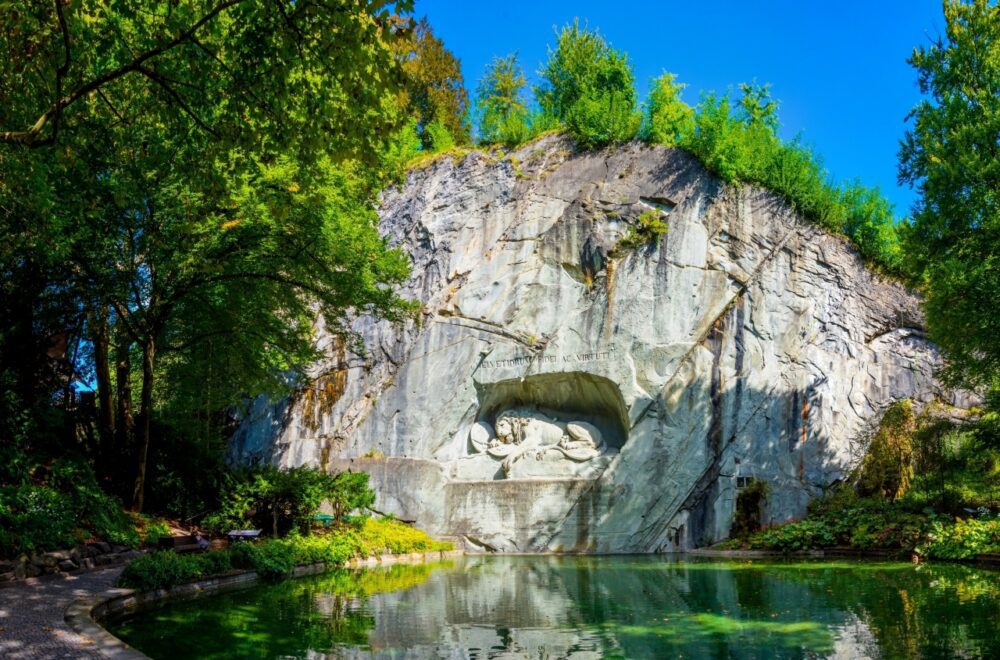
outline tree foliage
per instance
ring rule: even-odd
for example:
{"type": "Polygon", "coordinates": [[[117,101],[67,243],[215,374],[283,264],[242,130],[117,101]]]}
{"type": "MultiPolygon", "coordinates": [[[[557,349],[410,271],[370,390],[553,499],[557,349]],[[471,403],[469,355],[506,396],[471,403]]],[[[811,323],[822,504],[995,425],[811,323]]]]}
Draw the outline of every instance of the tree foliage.
{"type": "MultiPolygon", "coordinates": [[[[387,142],[407,121],[397,102],[407,80],[396,45],[408,32],[398,13],[408,11],[410,2],[191,0],[187,2],[55,3],[32,2],[0,7],[0,45],[11,66],[0,87],[0,229],[9,239],[0,249],[5,309],[13,311],[1,333],[4,378],[13,383],[21,406],[46,405],[54,385],[65,384],[67,407],[82,362],[97,382],[102,438],[88,441],[94,456],[131,456],[136,467],[133,506],[141,509],[156,415],[203,421],[206,437],[223,432],[226,408],[250,394],[291,388],[313,355],[312,334],[318,315],[337,333],[346,314],[365,311],[396,319],[409,308],[391,290],[407,274],[406,260],[378,236],[374,207],[379,186],[384,182],[387,142]],[[69,367],[40,389],[31,382],[52,369],[53,360],[69,367]]],[[[119,462],[102,467],[119,478],[130,471],[119,462]]]]}
{"type": "Polygon", "coordinates": [[[946,33],[929,46],[917,48],[909,61],[916,70],[921,91],[925,96],[909,115],[911,124],[900,150],[900,180],[916,187],[920,197],[904,235],[908,267],[923,286],[928,327],[932,338],[945,349],[948,357],[948,374],[955,383],[1000,388],[1000,314],[1000,205],[1000,6],[988,0],[956,1],[945,1],[946,33]]]}
{"type": "Polygon", "coordinates": [[[632,139],[636,134],[642,117],[636,110],[637,97],[634,85],[634,76],[626,55],[610,47],[599,33],[580,26],[578,21],[559,32],[556,48],[550,51],[549,58],[542,72],[543,82],[536,92],[542,111],[560,120],[582,148],[589,149],[632,139]]]}
{"type": "Polygon", "coordinates": [[[403,69],[406,76],[405,98],[402,104],[415,118],[420,130],[424,148],[439,151],[447,148],[442,142],[446,133],[454,144],[464,145],[470,141],[469,110],[468,92],[465,88],[459,60],[445,46],[442,40],[435,35],[427,19],[422,18],[407,38],[398,42],[403,69]]]}
{"type": "Polygon", "coordinates": [[[644,106],[645,112],[640,135],[646,143],[673,146],[678,144],[682,137],[690,134],[694,127],[694,111],[680,99],[680,94],[686,86],[675,82],[676,74],[664,73],[653,81],[649,96],[644,106]]]}
{"type": "Polygon", "coordinates": [[[609,47],[601,35],[575,22],[562,29],[541,73],[542,84],[534,88],[538,111],[530,111],[520,92],[526,82],[514,56],[494,59],[477,89],[477,115],[482,143],[517,147],[550,127],[565,129],[584,150],[639,137],[647,143],[679,147],[695,155],[711,170],[729,182],[761,185],[781,195],[800,213],[829,230],[848,235],[865,260],[888,274],[901,273],[901,251],[892,207],[879,191],[854,182],[839,185],[832,182],[821,161],[801,140],[783,141],[779,136],[778,103],[767,84],[741,83],[738,95],[708,93],[694,109],[681,99],[682,86],[674,74],[665,73],[654,80],[641,114],[636,112],[634,80],[626,55],[609,47]]]}
{"type": "Polygon", "coordinates": [[[847,235],[855,244],[866,261],[892,274],[900,271],[900,249],[893,209],[877,189],[870,189],[857,182],[841,185],[833,183],[818,157],[798,139],[785,143],[778,135],[777,102],[771,98],[767,86],[744,84],[735,103],[730,95],[707,94],[695,111],[693,129],[679,134],[678,145],[694,154],[711,170],[731,182],[754,183],[780,194],[800,213],[829,230],[847,235]]]}
{"type": "Polygon", "coordinates": [[[513,147],[528,140],[531,134],[530,113],[526,97],[527,83],[526,78],[515,54],[511,54],[504,57],[495,57],[480,82],[476,92],[476,104],[480,142],[487,144],[502,144],[513,147]]]}
{"type": "Polygon", "coordinates": [[[251,526],[266,530],[274,537],[293,532],[308,533],[313,517],[319,510],[324,501],[330,502],[338,519],[356,510],[362,510],[374,504],[374,493],[369,487],[367,473],[342,473],[334,475],[319,469],[304,467],[283,470],[268,466],[242,472],[234,476],[222,496],[222,507],[205,521],[208,526],[220,532],[251,526]]]}

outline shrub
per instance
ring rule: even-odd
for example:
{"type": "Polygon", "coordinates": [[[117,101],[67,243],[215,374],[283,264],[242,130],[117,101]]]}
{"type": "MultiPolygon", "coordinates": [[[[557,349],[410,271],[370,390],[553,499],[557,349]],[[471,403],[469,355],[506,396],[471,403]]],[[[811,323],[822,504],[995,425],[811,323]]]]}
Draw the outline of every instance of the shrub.
{"type": "Polygon", "coordinates": [[[632,139],[637,133],[642,118],[636,111],[637,100],[632,70],[626,55],[611,48],[597,32],[581,28],[577,21],[570,26],[564,27],[542,73],[544,83],[535,91],[543,112],[559,119],[582,148],[589,149],[632,139]]]}
{"type": "Polygon", "coordinates": [[[648,143],[670,146],[676,145],[694,130],[694,110],[680,99],[680,93],[686,86],[677,83],[675,74],[665,73],[653,81],[649,97],[644,106],[644,117],[640,132],[641,138],[648,143]]]}
{"type": "Polygon", "coordinates": [[[336,516],[340,517],[358,508],[364,508],[374,503],[374,494],[368,486],[368,475],[364,473],[344,473],[333,475],[319,469],[304,467],[282,470],[268,466],[235,474],[231,477],[221,498],[222,504],[220,511],[206,518],[205,525],[219,532],[251,525],[257,528],[268,529],[274,537],[293,531],[308,533],[314,516],[324,501],[330,501],[336,516]]]}
{"type": "Polygon", "coordinates": [[[660,211],[651,209],[641,213],[638,217],[636,223],[630,225],[625,236],[621,238],[615,248],[616,254],[627,250],[636,249],[649,244],[657,240],[668,232],[668,225],[663,221],[660,211]]]}
{"type": "MultiPolygon", "coordinates": [[[[757,184],[779,194],[805,217],[830,230],[845,234],[854,242],[863,258],[892,274],[901,270],[901,249],[891,205],[877,190],[853,183],[841,188],[831,183],[821,161],[798,139],[785,143],[777,136],[777,105],[766,86],[743,84],[735,105],[729,95],[707,94],[694,112],[693,128],[666,131],[667,135],[676,137],[677,145],[694,154],[710,169],[727,181],[757,184]]],[[[676,86],[671,77],[660,85],[655,85],[646,109],[667,106],[676,117],[683,117],[683,105],[676,97],[676,86]]],[[[658,142],[656,137],[645,134],[649,141],[658,142]]],[[[653,120],[647,114],[647,127],[653,120]]]]}
{"type": "Polygon", "coordinates": [[[455,140],[452,134],[444,123],[440,119],[436,119],[424,126],[424,132],[427,143],[427,151],[434,153],[445,151],[455,146],[455,140]]]}
{"type": "Polygon", "coordinates": [[[138,515],[139,529],[143,544],[148,547],[155,547],[158,543],[160,539],[169,537],[171,533],[170,526],[165,520],[158,518],[154,518],[144,515],[138,515]]]}
{"type": "Polygon", "coordinates": [[[287,576],[292,570],[296,563],[295,551],[292,544],[284,541],[272,540],[267,542],[253,545],[253,568],[258,574],[267,579],[275,579],[287,576]]]}
{"type": "Polygon", "coordinates": [[[404,553],[448,550],[452,548],[451,544],[434,540],[424,532],[399,521],[384,519],[379,520],[367,519],[360,533],[360,545],[363,555],[375,555],[387,552],[397,554],[404,553]]]}
{"type": "Polygon", "coordinates": [[[502,58],[496,56],[489,66],[477,89],[476,109],[479,119],[480,142],[484,144],[503,144],[511,147],[523,143],[532,137],[530,114],[525,98],[526,80],[515,53],[502,58]]]}
{"type": "Polygon", "coordinates": [[[932,524],[925,543],[919,549],[920,553],[932,559],[967,559],[983,553],[1000,553],[1000,520],[957,519],[952,523],[936,520],[932,524]]]}
{"type": "Polygon", "coordinates": [[[0,556],[14,556],[23,552],[39,552],[70,547],[80,539],[94,536],[112,543],[137,547],[140,539],[134,521],[123,510],[120,501],[101,490],[91,469],[85,461],[61,457],[49,465],[33,468],[23,482],[0,486],[0,556]]]}
{"type": "Polygon", "coordinates": [[[295,535],[282,539],[270,539],[259,542],[243,542],[234,544],[227,550],[200,554],[180,555],[172,550],[148,553],[127,565],[118,581],[120,585],[141,590],[166,588],[226,572],[233,568],[256,571],[262,578],[279,579],[288,576],[295,566],[324,563],[332,567],[342,565],[351,558],[369,556],[388,552],[400,554],[404,553],[449,550],[453,547],[450,543],[436,541],[422,531],[392,519],[375,520],[363,518],[359,529],[349,526],[340,526],[325,534],[306,537],[295,535]]]}
{"type": "Polygon", "coordinates": [[[144,591],[166,588],[187,582],[193,581],[208,575],[206,571],[207,565],[199,555],[181,555],[171,550],[148,553],[132,561],[125,566],[119,579],[120,585],[144,591]]]}
{"type": "Polygon", "coordinates": [[[904,496],[909,488],[913,475],[913,449],[911,438],[915,430],[915,420],[911,401],[904,400],[894,404],[887,409],[881,421],[877,432],[870,442],[856,478],[859,495],[875,495],[894,501],[904,496]]]}

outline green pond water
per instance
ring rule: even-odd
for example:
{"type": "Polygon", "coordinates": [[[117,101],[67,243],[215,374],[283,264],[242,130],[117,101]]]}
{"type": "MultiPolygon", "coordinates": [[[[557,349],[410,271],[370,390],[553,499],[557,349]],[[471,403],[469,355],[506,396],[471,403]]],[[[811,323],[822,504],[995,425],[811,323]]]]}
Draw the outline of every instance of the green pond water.
{"type": "Polygon", "coordinates": [[[876,658],[1000,657],[1000,573],[959,565],[916,565],[905,563],[833,562],[721,561],[655,557],[484,557],[475,556],[435,564],[338,571],[165,606],[133,615],[109,626],[113,633],[153,658],[315,658],[319,657],[454,658],[811,658],[815,657],[876,658]]]}

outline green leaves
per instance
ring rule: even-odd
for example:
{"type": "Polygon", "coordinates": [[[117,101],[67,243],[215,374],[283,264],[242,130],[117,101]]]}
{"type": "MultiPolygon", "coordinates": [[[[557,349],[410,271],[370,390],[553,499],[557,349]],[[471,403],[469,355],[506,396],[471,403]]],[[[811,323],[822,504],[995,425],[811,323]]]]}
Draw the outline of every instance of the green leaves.
{"type": "Polygon", "coordinates": [[[577,21],[560,32],[556,46],[542,72],[544,82],[536,91],[542,111],[559,119],[582,148],[589,149],[632,139],[638,131],[641,117],[636,110],[637,101],[632,70],[626,55],[611,48],[598,33],[581,27],[577,21]]]}
{"type": "Polygon", "coordinates": [[[504,57],[495,57],[489,66],[477,89],[477,100],[476,105],[480,142],[486,144],[504,144],[512,147],[530,139],[530,115],[525,97],[526,89],[526,80],[515,53],[504,57]]]}
{"type": "Polygon", "coordinates": [[[932,338],[945,349],[949,360],[946,374],[952,382],[977,387],[1000,388],[1000,349],[996,341],[1000,328],[996,311],[1000,301],[1000,134],[1000,7],[986,0],[958,1],[945,1],[946,36],[915,50],[909,62],[917,70],[919,86],[926,97],[910,113],[911,126],[900,146],[900,180],[916,187],[920,194],[912,222],[904,231],[907,268],[924,288],[928,326],[932,338]]]}
{"type": "Polygon", "coordinates": [[[653,81],[648,100],[644,105],[645,113],[640,135],[646,143],[674,146],[691,134],[694,129],[694,110],[680,99],[680,94],[686,86],[676,83],[676,74],[665,73],[653,81]]]}

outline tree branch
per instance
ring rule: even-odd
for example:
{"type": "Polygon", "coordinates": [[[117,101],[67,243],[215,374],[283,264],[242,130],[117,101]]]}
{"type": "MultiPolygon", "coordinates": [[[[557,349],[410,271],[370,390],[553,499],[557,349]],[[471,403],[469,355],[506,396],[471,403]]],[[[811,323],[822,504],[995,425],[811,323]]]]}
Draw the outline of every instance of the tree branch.
{"type": "Polygon", "coordinates": [[[180,95],[168,84],[166,79],[155,71],[145,67],[140,67],[136,70],[156,83],[170,95],[176,102],[183,112],[192,118],[197,125],[217,139],[219,136],[211,127],[195,114],[193,110],[188,106],[180,95]]]}
{"type": "MultiPolygon", "coordinates": [[[[0,143],[9,143],[32,147],[36,147],[54,142],[59,115],[64,109],[82,97],[106,84],[132,72],[139,72],[145,62],[174,48],[192,37],[198,30],[225,10],[247,0],[225,0],[217,5],[189,28],[170,41],[146,51],[130,62],[105,73],[80,86],[65,96],[61,96],[61,76],[57,70],[57,99],[53,106],[41,115],[30,129],[23,131],[10,131],[0,132],[0,143]],[[51,119],[54,127],[53,135],[44,141],[38,137],[51,119]]],[[[63,33],[67,56],[65,66],[68,71],[69,53],[69,36],[65,26],[61,0],[56,0],[57,13],[63,33]]]]}

